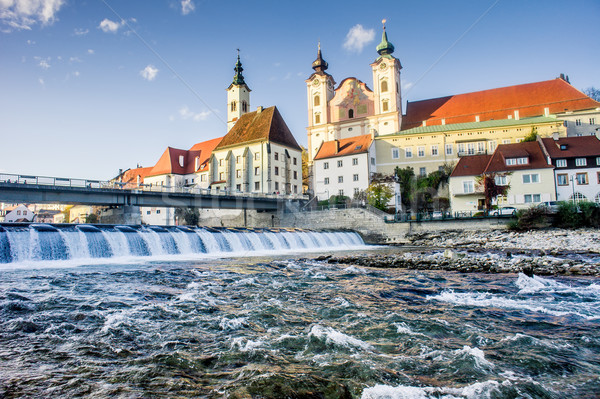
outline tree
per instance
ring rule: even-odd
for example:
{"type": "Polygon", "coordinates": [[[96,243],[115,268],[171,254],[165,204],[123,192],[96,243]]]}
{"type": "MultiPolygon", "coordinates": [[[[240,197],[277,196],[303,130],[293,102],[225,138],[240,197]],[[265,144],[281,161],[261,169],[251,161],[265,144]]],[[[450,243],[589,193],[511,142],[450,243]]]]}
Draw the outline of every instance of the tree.
{"type": "Polygon", "coordinates": [[[394,194],[391,188],[387,184],[383,183],[371,183],[367,189],[367,199],[369,204],[374,207],[381,210],[386,210],[388,202],[392,198],[394,194]]]}
{"type": "Polygon", "coordinates": [[[536,141],[537,139],[537,127],[533,126],[530,133],[523,139],[523,142],[529,142],[536,141]]]}
{"type": "Polygon", "coordinates": [[[309,176],[308,157],[308,153],[306,148],[302,147],[301,159],[302,165],[302,182],[303,192],[307,192],[305,191],[308,190],[309,186],[309,176]]]}
{"type": "Polygon", "coordinates": [[[581,91],[585,94],[595,100],[600,102],[600,89],[596,89],[595,87],[590,87],[581,91]]]}
{"type": "Polygon", "coordinates": [[[86,216],[85,223],[94,224],[99,222],[99,218],[97,214],[93,213],[86,216]]]}
{"type": "Polygon", "coordinates": [[[197,208],[175,208],[175,217],[181,221],[183,218],[183,224],[195,226],[198,225],[200,217],[199,212],[197,208]]]}
{"type": "Polygon", "coordinates": [[[484,192],[485,208],[488,212],[492,210],[492,200],[497,198],[498,196],[502,196],[506,195],[511,185],[502,185],[497,183],[496,177],[506,176],[506,174],[487,173],[477,178],[477,184],[483,187],[484,192]]]}
{"type": "Polygon", "coordinates": [[[412,204],[413,196],[416,186],[416,182],[415,178],[414,169],[411,167],[402,168],[396,167],[395,170],[395,175],[400,186],[400,192],[403,209],[410,209],[412,204]]]}

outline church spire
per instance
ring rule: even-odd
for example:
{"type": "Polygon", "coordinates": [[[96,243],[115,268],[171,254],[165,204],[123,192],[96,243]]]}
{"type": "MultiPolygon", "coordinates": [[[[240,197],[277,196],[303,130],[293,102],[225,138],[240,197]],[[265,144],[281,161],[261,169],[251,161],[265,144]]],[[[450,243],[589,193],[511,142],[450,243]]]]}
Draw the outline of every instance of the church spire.
{"type": "Polygon", "coordinates": [[[388,41],[385,25],[386,21],[385,19],[382,20],[383,28],[382,40],[381,42],[376,48],[377,51],[381,56],[384,55],[392,54],[394,51],[394,47],[392,43],[388,41]]]}
{"type": "Polygon", "coordinates": [[[235,73],[233,81],[234,86],[235,85],[244,85],[245,83],[244,78],[242,74],[243,68],[242,69],[242,64],[240,60],[239,49],[237,49],[237,53],[238,53],[237,57],[237,61],[234,68],[235,73]]]}
{"type": "Polygon", "coordinates": [[[317,58],[312,64],[312,68],[317,72],[324,72],[327,68],[328,70],[328,64],[323,58],[321,52],[321,47],[320,42],[319,40],[318,47],[318,53],[317,58]]]}

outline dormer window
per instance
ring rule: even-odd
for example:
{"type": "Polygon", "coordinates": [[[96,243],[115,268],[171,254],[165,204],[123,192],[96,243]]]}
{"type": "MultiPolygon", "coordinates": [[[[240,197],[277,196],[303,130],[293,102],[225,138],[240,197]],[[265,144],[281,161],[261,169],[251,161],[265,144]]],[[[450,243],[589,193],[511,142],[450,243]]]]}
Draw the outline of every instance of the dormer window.
{"type": "Polygon", "coordinates": [[[563,151],[567,150],[568,149],[568,145],[566,144],[560,144],[560,150],[563,151]]]}
{"type": "Polygon", "coordinates": [[[563,168],[563,167],[567,167],[567,160],[565,159],[557,159],[556,163],[556,167],[563,168]]]}
{"type": "Polygon", "coordinates": [[[179,163],[180,167],[183,167],[184,165],[184,157],[185,156],[181,155],[179,157],[179,163]]]}
{"type": "Polygon", "coordinates": [[[587,161],[586,158],[576,158],[575,162],[576,166],[585,166],[587,165],[587,161]]]}
{"type": "Polygon", "coordinates": [[[528,157],[520,157],[518,158],[507,158],[505,162],[507,166],[521,165],[525,165],[529,163],[528,161],[528,157]]]}
{"type": "Polygon", "coordinates": [[[348,112],[348,118],[354,118],[354,110],[352,109],[351,108],[348,112]]]}

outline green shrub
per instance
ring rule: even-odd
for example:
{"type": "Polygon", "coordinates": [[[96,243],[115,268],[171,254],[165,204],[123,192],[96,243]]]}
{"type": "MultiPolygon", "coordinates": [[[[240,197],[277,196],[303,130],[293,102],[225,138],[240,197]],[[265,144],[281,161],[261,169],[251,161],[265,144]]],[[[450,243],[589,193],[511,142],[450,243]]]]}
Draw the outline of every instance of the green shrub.
{"type": "Polygon", "coordinates": [[[550,226],[549,218],[544,209],[536,206],[526,209],[517,211],[514,219],[507,224],[508,228],[512,230],[522,231],[536,229],[545,228],[550,226]]]}
{"type": "Polygon", "coordinates": [[[555,226],[562,228],[577,228],[582,226],[582,218],[578,210],[577,204],[570,202],[563,201],[559,203],[559,209],[556,215],[555,226]]]}

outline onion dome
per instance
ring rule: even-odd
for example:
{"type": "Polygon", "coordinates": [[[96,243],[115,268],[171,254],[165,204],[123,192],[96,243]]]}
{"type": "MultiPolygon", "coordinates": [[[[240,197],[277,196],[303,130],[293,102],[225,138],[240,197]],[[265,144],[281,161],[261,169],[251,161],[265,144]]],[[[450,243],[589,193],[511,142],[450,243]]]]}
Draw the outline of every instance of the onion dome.
{"type": "Polygon", "coordinates": [[[388,41],[387,36],[385,25],[386,19],[382,20],[383,26],[382,42],[376,47],[377,52],[381,55],[385,55],[392,54],[394,50],[394,47],[392,43],[388,41]]]}
{"type": "Polygon", "coordinates": [[[320,42],[319,41],[318,48],[318,53],[317,58],[312,64],[312,68],[317,72],[324,72],[327,68],[328,70],[328,64],[323,58],[321,52],[320,42]]]}

